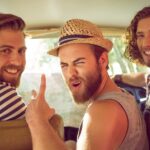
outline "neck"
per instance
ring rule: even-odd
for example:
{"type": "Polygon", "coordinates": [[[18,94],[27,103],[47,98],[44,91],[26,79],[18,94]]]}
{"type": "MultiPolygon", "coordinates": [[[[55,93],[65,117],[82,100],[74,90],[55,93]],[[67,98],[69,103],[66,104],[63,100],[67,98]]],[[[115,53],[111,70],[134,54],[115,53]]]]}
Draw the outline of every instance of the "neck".
{"type": "Polygon", "coordinates": [[[93,99],[103,92],[103,91],[105,88],[107,81],[109,77],[110,76],[106,75],[102,77],[102,82],[101,82],[99,87],[95,93],[92,97],[92,99],[93,99]]]}
{"type": "Polygon", "coordinates": [[[92,97],[92,99],[94,99],[98,96],[103,94],[107,92],[112,92],[112,91],[116,92],[120,92],[121,91],[119,87],[112,81],[108,75],[108,74],[104,76],[100,85],[97,91],[96,92],[92,97]]]}

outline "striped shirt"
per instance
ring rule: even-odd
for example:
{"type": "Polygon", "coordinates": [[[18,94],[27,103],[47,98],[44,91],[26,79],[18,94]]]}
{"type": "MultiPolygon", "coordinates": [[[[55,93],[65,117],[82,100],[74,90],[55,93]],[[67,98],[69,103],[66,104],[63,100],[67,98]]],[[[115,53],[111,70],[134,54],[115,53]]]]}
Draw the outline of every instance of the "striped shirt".
{"type": "Polygon", "coordinates": [[[23,102],[21,97],[17,94],[15,87],[13,87],[8,83],[4,82],[0,82],[0,121],[5,121],[19,119],[23,118],[25,115],[26,106],[25,106],[24,102],[23,102]]]}

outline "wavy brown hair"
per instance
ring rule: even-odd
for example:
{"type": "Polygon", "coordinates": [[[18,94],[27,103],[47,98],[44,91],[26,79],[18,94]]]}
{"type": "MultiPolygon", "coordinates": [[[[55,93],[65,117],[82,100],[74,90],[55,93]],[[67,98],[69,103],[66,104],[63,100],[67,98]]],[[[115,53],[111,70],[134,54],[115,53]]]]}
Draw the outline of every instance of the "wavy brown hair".
{"type": "Polygon", "coordinates": [[[131,22],[131,23],[127,29],[127,46],[124,54],[126,58],[128,58],[130,61],[135,63],[144,65],[144,61],[141,55],[137,45],[137,37],[136,35],[138,22],[142,19],[149,17],[150,17],[150,6],[146,7],[143,8],[143,9],[138,12],[137,13],[131,22]]]}

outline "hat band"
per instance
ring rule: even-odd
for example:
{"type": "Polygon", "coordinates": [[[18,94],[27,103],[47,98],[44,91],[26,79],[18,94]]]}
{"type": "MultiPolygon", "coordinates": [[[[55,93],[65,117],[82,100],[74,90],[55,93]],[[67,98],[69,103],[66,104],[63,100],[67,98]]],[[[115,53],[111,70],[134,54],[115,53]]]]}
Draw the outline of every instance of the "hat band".
{"type": "Polygon", "coordinates": [[[82,38],[89,38],[93,36],[85,35],[67,35],[69,36],[65,36],[59,39],[59,45],[61,45],[65,43],[70,42],[70,41],[82,38]]]}

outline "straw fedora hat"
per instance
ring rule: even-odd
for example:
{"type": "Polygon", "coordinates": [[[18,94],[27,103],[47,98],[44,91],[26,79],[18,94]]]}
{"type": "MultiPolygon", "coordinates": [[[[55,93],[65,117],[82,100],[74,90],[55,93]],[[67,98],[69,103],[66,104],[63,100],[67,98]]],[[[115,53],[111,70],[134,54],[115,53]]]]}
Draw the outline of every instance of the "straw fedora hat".
{"type": "Polygon", "coordinates": [[[67,21],[65,25],[62,27],[58,44],[58,46],[53,49],[49,50],[48,53],[48,54],[56,56],[58,56],[58,49],[62,47],[63,46],[70,44],[77,43],[83,43],[95,45],[99,46],[105,49],[109,52],[111,50],[112,46],[112,42],[109,40],[104,38],[101,31],[100,30],[97,26],[90,22],[85,20],[79,19],[73,19],[68,21],[67,21]]]}

